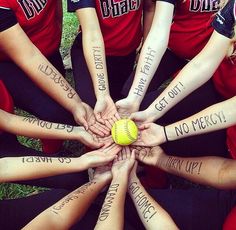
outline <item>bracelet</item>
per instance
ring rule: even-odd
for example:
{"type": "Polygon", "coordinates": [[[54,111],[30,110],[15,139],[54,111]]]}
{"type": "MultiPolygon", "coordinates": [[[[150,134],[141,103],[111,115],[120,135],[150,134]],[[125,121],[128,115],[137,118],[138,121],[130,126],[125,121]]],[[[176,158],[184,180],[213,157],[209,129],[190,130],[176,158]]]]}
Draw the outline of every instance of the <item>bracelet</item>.
{"type": "Polygon", "coordinates": [[[169,141],[167,135],[166,130],[166,126],[163,126],[165,138],[166,138],[166,142],[168,142],[169,141]]]}

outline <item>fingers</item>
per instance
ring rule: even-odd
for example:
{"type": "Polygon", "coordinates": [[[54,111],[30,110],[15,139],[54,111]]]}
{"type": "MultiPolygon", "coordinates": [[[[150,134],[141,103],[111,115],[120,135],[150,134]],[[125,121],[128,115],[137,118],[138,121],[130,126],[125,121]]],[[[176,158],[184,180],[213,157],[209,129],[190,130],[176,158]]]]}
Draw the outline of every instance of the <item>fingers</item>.
{"type": "Polygon", "coordinates": [[[104,120],[102,118],[101,112],[96,112],[98,113],[94,113],[96,119],[99,123],[104,124],[105,124],[104,120]]]}
{"type": "Polygon", "coordinates": [[[122,161],[123,159],[123,150],[124,152],[123,148],[118,154],[117,157],[118,155],[117,160],[118,161],[122,161]]]}
{"type": "Polygon", "coordinates": [[[114,143],[112,144],[106,148],[105,148],[103,152],[108,153],[112,152],[116,154],[121,150],[121,146],[117,145],[114,143]]]}
{"type": "Polygon", "coordinates": [[[104,145],[104,143],[92,142],[88,143],[86,143],[87,146],[93,149],[98,149],[103,147],[104,145]]]}
{"type": "Polygon", "coordinates": [[[89,129],[94,133],[102,137],[103,137],[109,134],[110,132],[110,130],[105,126],[97,122],[95,124],[91,125],[90,125],[89,129]]]}
{"type": "Polygon", "coordinates": [[[143,123],[145,124],[141,124],[137,127],[141,130],[144,130],[150,128],[150,124],[152,123],[143,123]]]}
{"type": "Polygon", "coordinates": [[[85,129],[87,131],[89,126],[88,125],[88,124],[85,118],[83,117],[79,117],[81,118],[78,118],[74,121],[77,121],[75,122],[82,125],[85,129]]]}
{"type": "Polygon", "coordinates": [[[139,138],[134,142],[133,141],[132,146],[145,146],[145,144],[142,139],[141,135],[137,137],[139,138]]]}
{"type": "Polygon", "coordinates": [[[106,119],[107,120],[104,120],[106,127],[108,127],[110,130],[112,127],[113,123],[106,119]]]}
{"type": "Polygon", "coordinates": [[[132,151],[130,155],[130,158],[134,160],[135,158],[135,154],[136,150],[135,149],[133,150],[132,151]]]}
{"type": "Polygon", "coordinates": [[[118,112],[114,114],[114,115],[116,119],[116,120],[120,120],[121,118],[118,112]]]}

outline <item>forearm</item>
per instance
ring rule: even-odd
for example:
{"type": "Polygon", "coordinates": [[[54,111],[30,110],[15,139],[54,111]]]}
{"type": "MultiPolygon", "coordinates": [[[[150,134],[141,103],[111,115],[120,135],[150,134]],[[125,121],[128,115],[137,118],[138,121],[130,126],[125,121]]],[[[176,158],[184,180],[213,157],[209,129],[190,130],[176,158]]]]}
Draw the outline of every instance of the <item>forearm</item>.
{"type": "Polygon", "coordinates": [[[107,71],[106,63],[105,50],[103,38],[98,20],[95,9],[90,8],[86,8],[77,11],[77,15],[79,19],[82,29],[83,50],[86,61],[93,83],[95,94],[97,98],[100,96],[109,95],[109,89],[107,71]]]}
{"type": "Polygon", "coordinates": [[[2,49],[29,77],[33,81],[44,91],[66,109],[71,112],[72,112],[75,106],[81,101],[78,95],[75,91],[60,73],[56,69],[42,54],[32,43],[18,24],[1,33],[0,42],[2,49]]]}
{"type": "Polygon", "coordinates": [[[208,157],[193,157],[185,158],[166,155],[162,155],[156,164],[156,166],[169,173],[179,176],[183,177],[191,181],[202,184],[211,186],[222,189],[234,189],[236,186],[235,168],[236,162],[233,160],[217,157],[212,156],[208,157]]]}
{"type": "Polygon", "coordinates": [[[235,97],[209,107],[202,111],[190,117],[180,121],[176,122],[165,127],[168,140],[171,141],[190,136],[197,135],[222,129],[229,127],[236,124],[236,110],[234,109],[236,105],[236,95],[235,97]]]}
{"type": "Polygon", "coordinates": [[[162,116],[175,105],[189,94],[209,80],[223,59],[226,55],[230,44],[230,40],[215,32],[211,38],[208,43],[200,53],[193,59],[181,70],[177,76],[152,104],[150,105],[148,109],[153,117],[153,122],[162,116]]]}
{"type": "Polygon", "coordinates": [[[0,111],[0,129],[1,129],[7,132],[13,133],[17,135],[21,135],[36,138],[44,138],[68,140],[76,140],[80,139],[82,131],[84,130],[84,128],[79,126],[74,126],[57,123],[50,122],[41,120],[37,118],[19,116],[7,113],[1,110],[0,111]]]}
{"type": "Polygon", "coordinates": [[[67,110],[73,114],[74,108],[80,104],[81,100],[79,96],[72,86],[71,86],[55,67],[44,57],[39,53],[35,57],[31,57],[31,63],[29,62],[27,66],[22,66],[22,68],[38,86],[50,96],[67,110]]]}
{"type": "Polygon", "coordinates": [[[169,4],[170,3],[157,2],[156,11],[153,19],[152,26],[142,48],[139,59],[138,64],[136,69],[134,81],[129,92],[128,97],[135,101],[136,101],[140,104],[143,98],[154,75],[156,70],[167,47],[169,36],[170,28],[172,20],[172,16],[166,16],[173,14],[173,5],[169,4]]]}
{"type": "Polygon", "coordinates": [[[22,229],[43,229],[47,230],[56,229],[61,229],[66,230],[70,228],[74,224],[82,218],[91,204],[97,196],[107,183],[107,181],[103,180],[94,180],[87,183],[74,191],[50,207],[40,214],[35,218],[26,226],[22,229]]]}
{"type": "Polygon", "coordinates": [[[132,199],[137,210],[138,214],[146,229],[152,230],[161,229],[165,230],[166,229],[170,230],[174,229],[178,229],[172,219],[166,211],[148,194],[142,185],[137,177],[136,178],[132,178],[129,182],[128,191],[132,199]]]}
{"type": "Polygon", "coordinates": [[[128,175],[124,175],[124,177],[120,175],[118,178],[118,176],[114,178],[113,179],[109,188],[105,199],[95,228],[97,230],[101,229],[102,230],[106,230],[112,229],[119,230],[123,230],[124,224],[124,206],[126,193],[127,189],[128,179],[128,175]]]}
{"type": "Polygon", "coordinates": [[[24,157],[8,157],[0,159],[0,182],[6,182],[22,180],[27,180],[40,178],[62,174],[82,171],[88,168],[88,164],[79,158],[69,158],[63,157],[57,158],[38,156],[26,156],[24,157]]]}

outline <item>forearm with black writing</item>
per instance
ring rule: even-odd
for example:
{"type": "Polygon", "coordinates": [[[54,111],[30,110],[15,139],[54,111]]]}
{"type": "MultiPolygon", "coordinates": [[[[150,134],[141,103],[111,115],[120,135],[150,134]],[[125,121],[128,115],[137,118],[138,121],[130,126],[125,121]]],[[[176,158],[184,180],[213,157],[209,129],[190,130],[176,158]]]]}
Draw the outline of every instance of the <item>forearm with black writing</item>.
{"type": "Polygon", "coordinates": [[[160,229],[166,230],[166,229],[170,230],[174,230],[178,229],[174,222],[167,212],[148,194],[142,185],[137,177],[134,177],[136,178],[132,178],[129,182],[128,189],[129,194],[132,199],[137,210],[138,214],[146,229],[153,230],[160,229]]]}
{"type": "Polygon", "coordinates": [[[127,188],[128,182],[128,177],[126,174],[125,176],[121,175],[119,177],[113,178],[113,179],[109,188],[105,199],[96,225],[95,230],[108,230],[112,229],[117,230],[123,230],[124,224],[124,206],[127,188]]]}
{"type": "Polygon", "coordinates": [[[156,2],[155,14],[154,14],[151,28],[143,45],[139,58],[135,74],[135,78],[128,95],[129,98],[133,99],[133,101],[138,101],[140,105],[143,98],[154,75],[158,66],[167,47],[168,42],[169,38],[169,33],[172,20],[174,5],[164,2],[156,2]]]}
{"type": "Polygon", "coordinates": [[[209,80],[227,53],[231,42],[228,38],[221,35],[216,32],[214,32],[211,38],[207,44],[202,51],[189,62],[178,74],[152,104],[147,108],[151,115],[155,114],[153,121],[157,120],[161,117],[174,106],[184,98],[199,87],[209,80]]]}
{"type": "Polygon", "coordinates": [[[67,230],[82,218],[94,200],[107,183],[107,180],[97,179],[92,181],[85,184],[68,195],[50,207],[40,214],[24,227],[23,230],[40,229],[50,230],[53,229],[67,230]]]}
{"type": "Polygon", "coordinates": [[[97,98],[100,96],[109,95],[109,91],[107,71],[105,53],[105,48],[102,34],[100,28],[99,22],[94,8],[83,8],[76,11],[83,32],[82,35],[83,50],[86,61],[93,83],[95,94],[97,98]]]}
{"type": "Polygon", "coordinates": [[[223,102],[215,104],[190,117],[174,123],[165,127],[167,138],[170,141],[179,139],[190,136],[211,132],[218,130],[227,128],[236,124],[236,110],[233,108],[236,108],[236,96],[223,102]]]}
{"type": "Polygon", "coordinates": [[[30,137],[39,138],[61,139],[64,140],[68,139],[69,140],[79,140],[81,137],[81,135],[84,130],[84,128],[80,126],[74,126],[46,121],[41,120],[37,118],[19,116],[5,112],[2,110],[0,110],[0,129],[1,129],[7,132],[13,133],[17,135],[21,135],[30,137]]]}
{"type": "Polygon", "coordinates": [[[6,157],[0,159],[0,182],[8,182],[22,180],[27,180],[40,178],[62,174],[82,171],[88,168],[88,166],[84,160],[77,158],[70,158],[62,157],[58,158],[54,157],[32,156],[26,156],[24,157],[6,157]]]}
{"type": "Polygon", "coordinates": [[[157,162],[156,166],[169,173],[179,176],[183,177],[189,180],[197,183],[211,186],[222,189],[232,189],[236,188],[236,163],[234,160],[212,156],[206,157],[185,158],[166,155],[163,154],[157,162]]]}

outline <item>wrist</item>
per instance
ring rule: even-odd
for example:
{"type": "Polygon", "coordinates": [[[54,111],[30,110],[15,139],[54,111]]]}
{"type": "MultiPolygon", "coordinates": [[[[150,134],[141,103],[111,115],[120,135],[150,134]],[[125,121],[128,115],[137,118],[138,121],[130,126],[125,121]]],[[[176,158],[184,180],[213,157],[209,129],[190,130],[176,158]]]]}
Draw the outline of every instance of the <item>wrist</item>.
{"type": "Polygon", "coordinates": [[[69,112],[70,111],[73,115],[77,109],[78,106],[83,106],[82,103],[82,101],[77,93],[76,93],[74,97],[73,96],[73,100],[69,103],[68,108],[69,112]]]}
{"type": "Polygon", "coordinates": [[[163,126],[163,130],[165,139],[165,142],[168,142],[169,140],[167,135],[166,126],[163,126]]]}
{"type": "Polygon", "coordinates": [[[105,89],[107,90],[101,91],[98,90],[96,94],[96,99],[99,100],[103,100],[107,97],[112,97],[110,95],[109,88],[105,89]]]}
{"type": "Polygon", "coordinates": [[[153,106],[148,106],[150,107],[146,108],[146,113],[148,117],[148,121],[151,122],[157,121],[156,120],[160,117],[157,116],[158,114],[156,110],[151,107],[153,106]]]}
{"type": "Polygon", "coordinates": [[[112,177],[113,179],[111,180],[116,181],[128,181],[129,173],[130,172],[124,171],[120,172],[113,173],[112,171],[112,177]]]}
{"type": "Polygon", "coordinates": [[[103,176],[94,176],[94,179],[93,177],[92,181],[103,184],[104,186],[110,183],[112,179],[111,177],[103,176]]]}
{"type": "Polygon", "coordinates": [[[86,155],[87,154],[83,154],[83,155],[77,158],[77,163],[78,161],[77,166],[78,167],[79,165],[80,171],[82,171],[86,170],[90,168],[90,165],[86,155]]]}
{"type": "Polygon", "coordinates": [[[126,98],[129,102],[129,103],[133,105],[134,104],[139,107],[143,99],[143,96],[140,96],[136,94],[131,90],[130,89],[128,96],[126,98]]]}
{"type": "Polygon", "coordinates": [[[164,170],[166,168],[164,166],[166,161],[168,157],[164,152],[161,148],[161,151],[163,152],[159,153],[159,156],[154,166],[164,170]]]}
{"type": "Polygon", "coordinates": [[[173,133],[174,128],[173,130],[171,127],[171,125],[167,125],[169,126],[163,126],[163,129],[165,137],[166,142],[176,140],[177,139],[175,135],[175,133],[173,133]]]}

